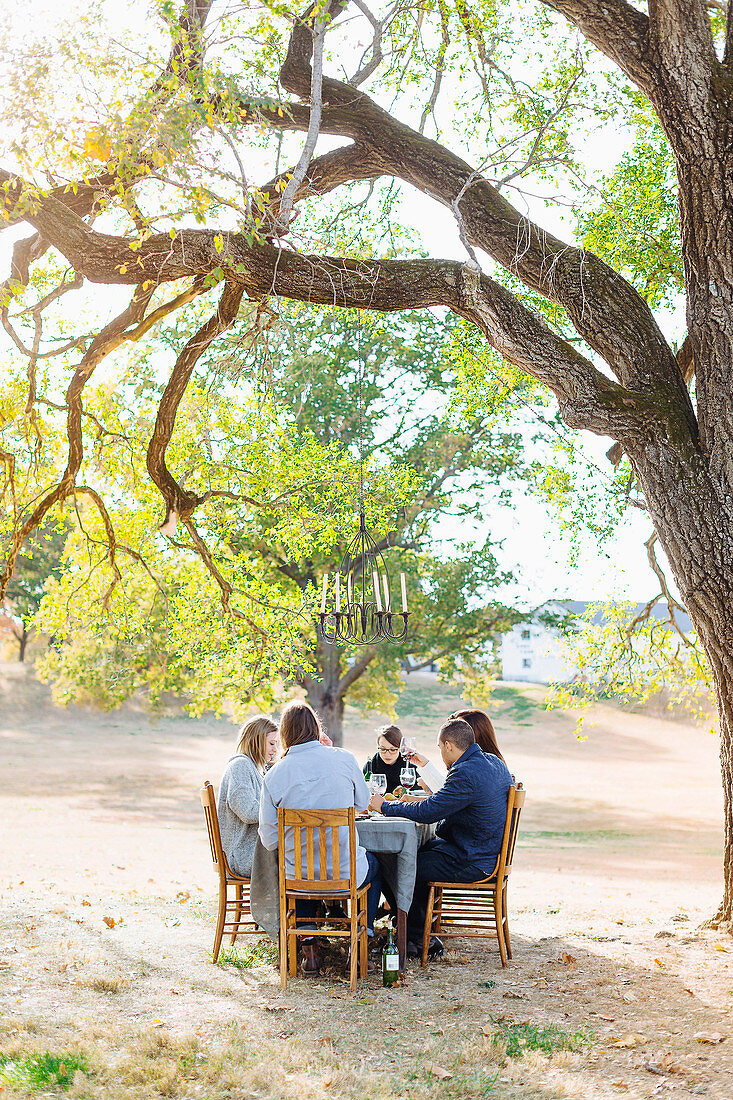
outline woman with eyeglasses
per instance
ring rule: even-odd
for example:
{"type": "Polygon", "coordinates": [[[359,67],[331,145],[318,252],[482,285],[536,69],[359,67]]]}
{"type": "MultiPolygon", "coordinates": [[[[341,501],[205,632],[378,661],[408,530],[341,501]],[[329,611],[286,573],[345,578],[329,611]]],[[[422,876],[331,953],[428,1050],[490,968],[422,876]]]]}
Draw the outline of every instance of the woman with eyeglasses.
{"type": "Polygon", "coordinates": [[[369,774],[385,774],[387,781],[386,792],[391,794],[401,783],[400,772],[404,764],[399,750],[402,738],[402,732],[396,725],[385,725],[377,730],[377,751],[369,761],[364,765],[363,772],[365,776],[369,774]]]}

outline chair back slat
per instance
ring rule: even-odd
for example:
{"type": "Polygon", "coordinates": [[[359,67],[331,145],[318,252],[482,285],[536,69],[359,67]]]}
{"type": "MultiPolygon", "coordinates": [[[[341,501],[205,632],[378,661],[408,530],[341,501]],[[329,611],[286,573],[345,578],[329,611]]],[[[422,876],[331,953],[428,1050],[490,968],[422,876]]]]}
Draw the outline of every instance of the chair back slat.
{"type": "Polygon", "coordinates": [[[297,877],[302,877],[302,861],[303,857],[302,842],[302,834],[300,826],[295,826],[293,834],[294,840],[294,864],[297,877]]]}
{"type": "Polygon", "coordinates": [[[214,789],[210,781],[206,780],[200,791],[200,795],[203,808],[214,868],[224,880],[231,874],[222,845],[214,789]]]}
{"type": "Polygon", "coordinates": [[[319,853],[319,863],[321,867],[327,866],[327,831],[325,826],[322,825],[318,827],[319,853]]]}
{"type": "Polygon", "coordinates": [[[356,890],[355,876],[357,844],[355,825],[355,812],[353,807],[327,810],[294,809],[279,807],[278,812],[278,828],[282,884],[286,890],[303,891],[325,889],[327,892],[356,890]],[[286,831],[292,830],[294,842],[294,878],[285,878],[284,859],[286,831]],[[342,878],[340,845],[339,841],[341,828],[346,828],[348,832],[350,878],[342,878]],[[332,867],[330,876],[328,870],[328,848],[327,839],[329,829],[331,837],[331,855],[332,867]],[[315,843],[318,843],[318,868],[316,872],[315,843]],[[305,838],[305,869],[303,865],[303,833],[305,838]]]}
{"type": "Polygon", "coordinates": [[[510,786],[507,801],[507,811],[500,853],[496,870],[497,879],[501,881],[510,874],[518,831],[520,817],[526,794],[521,783],[510,786]]]}
{"type": "Polygon", "coordinates": [[[331,827],[332,872],[333,871],[334,878],[340,878],[340,836],[338,827],[331,827]]]}
{"type": "Polygon", "coordinates": [[[505,874],[509,874],[511,870],[518,833],[520,819],[525,800],[526,794],[521,783],[519,783],[515,791],[514,801],[510,824],[510,830],[507,848],[505,867],[505,874]]]}
{"type": "Polygon", "coordinates": [[[307,873],[306,878],[310,881],[315,880],[314,863],[314,830],[306,828],[307,873]]]}

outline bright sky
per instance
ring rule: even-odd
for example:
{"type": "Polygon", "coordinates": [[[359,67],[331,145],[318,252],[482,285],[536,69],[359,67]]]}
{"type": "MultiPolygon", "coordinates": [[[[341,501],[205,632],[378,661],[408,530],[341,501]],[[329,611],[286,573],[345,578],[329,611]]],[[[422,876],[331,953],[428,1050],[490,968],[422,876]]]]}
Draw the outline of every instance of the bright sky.
{"type": "MultiPolygon", "coordinates": [[[[629,507],[628,518],[602,549],[590,535],[575,567],[570,564],[570,541],[559,536],[557,523],[538,501],[519,495],[512,509],[500,509],[486,519],[486,528],[504,541],[500,563],[518,574],[519,585],[505,595],[532,607],[555,595],[579,599],[646,599],[657,590],[656,580],[648,566],[643,543],[651,531],[651,523],[643,513],[629,507]]],[[[431,255],[466,260],[451,213],[425,196],[413,191],[409,203],[410,222],[419,228],[422,242],[431,255]]],[[[54,0],[12,0],[5,10],[5,18],[19,29],[33,12],[34,29],[45,24],[50,29],[61,14],[54,0]]],[[[541,201],[514,195],[512,201],[540,224],[565,239],[571,240],[569,225],[563,223],[562,208],[556,206],[554,214],[541,201]]],[[[622,151],[621,136],[611,131],[595,135],[585,151],[588,161],[608,172],[622,151]]],[[[583,446],[590,462],[610,473],[611,468],[604,454],[612,441],[585,434],[583,446]]],[[[135,2],[119,6],[104,4],[106,14],[113,12],[112,19],[135,20],[135,2]]],[[[9,255],[4,240],[0,249],[1,278],[7,270],[9,255]]],[[[671,318],[670,327],[679,331],[679,318],[671,318]]]]}
{"type": "MultiPolygon", "coordinates": [[[[602,546],[589,534],[573,566],[570,538],[560,535],[556,518],[536,499],[526,494],[518,494],[511,509],[500,508],[487,519],[486,528],[505,542],[499,556],[501,565],[515,573],[519,582],[501,595],[533,607],[552,597],[592,600],[608,599],[645,601],[658,592],[658,583],[648,564],[644,543],[652,531],[651,521],[644,512],[630,506],[614,537],[602,546]]],[[[431,255],[466,260],[466,254],[459,240],[452,214],[416,190],[410,197],[410,210],[431,255]]],[[[589,433],[579,433],[592,470],[599,467],[597,478],[600,483],[604,472],[611,473],[612,468],[605,455],[613,440],[589,433]]],[[[526,199],[526,211],[536,222],[566,240],[572,240],[571,230],[559,214],[554,218],[544,204],[526,199]]],[[[613,145],[606,144],[602,154],[610,167],[617,155],[613,145]]],[[[671,330],[679,323],[679,317],[669,320],[671,330]]],[[[664,553],[658,547],[657,558],[664,563],[664,553]]],[[[445,534],[450,533],[448,520],[445,534]]]]}

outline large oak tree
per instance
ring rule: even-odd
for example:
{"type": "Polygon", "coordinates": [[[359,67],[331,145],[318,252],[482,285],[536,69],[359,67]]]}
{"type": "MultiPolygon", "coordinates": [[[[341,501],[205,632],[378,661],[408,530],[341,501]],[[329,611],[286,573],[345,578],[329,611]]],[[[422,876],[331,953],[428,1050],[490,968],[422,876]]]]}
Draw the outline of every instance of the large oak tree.
{"type": "MultiPolygon", "coordinates": [[[[656,113],[676,166],[687,332],[682,354],[676,355],[638,289],[600,257],[559,239],[514,206],[486,166],[456,151],[462,129],[468,145],[482,111],[460,114],[443,141],[425,135],[446,83],[476,79],[484,89],[487,120],[495,73],[496,5],[480,2],[398,4],[377,16],[360,0],[317,3],[299,16],[252,11],[252,23],[231,38],[225,77],[208,80],[204,46],[218,8],[207,0],[189,0],[174,27],[174,44],[167,64],[135,100],[130,95],[103,132],[86,136],[87,164],[72,181],[68,161],[55,167],[47,155],[31,181],[27,149],[19,141],[14,160],[2,174],[6,224],[28,223],[34,232],[16,243],[10,291],[16,295],[50,248],[62,256],[72,272],[25,313],[31,335],[27,343],[3,316],[28,359],[28,416],[32,421],[44,346],[41,342],[43,311],[83,282],[133,287],[125,308],[90,335],[68,338],[79,351],[63,403],[68,451],[64,473],[32,499],[23,500],[17,481],[19,455],[4,451],[6,498],[14,507],[0,596],[12,575],[22,544],[58,503],[73,494],[82,464],[85,386],[108,355],[219,282],[223,289],[212,313],[174,362],[151,432],[146,465],[169,520],[175,516],[210,569],[217,568],[195,524],[205,496],[185,488],[165,460],[178,409],[196,362],[234,321],[244,297],[263,303],[271,296],[383,312],[443,307],[466,319],[504,359],[551,389],[567,426],[610,436],[625,454],[711,667],[719,705],[725,814],[725,893],[718,920],[733,921],[733,629],[729,612],[733,595],[733,384],[731,377],[733,334],[733,4],[724,13],[700,0],[654,0],[635,6],[623,0],[543,0],[544,6],[567,21],[552,23],[556,39],[582,37],[656,113]],[[353,205],[351,183],[386,180],[413,187],[454,213],[469,260],[461,262],[352,248],[343,232],[321,233],[334,247],[313,253],[293,216],[299,206],[333,202],[344,189],[344,207],[353,205]],[[291,168],[256,188],[249,185],[250,159],[242,152],[248,127],[258,148],[271,133],[286,151],[290,133],[302,131],[307,137],[291,168]],[[206,205],[216,167],[209,161],[205,180],[190,169],[192,147],[212,151],[215,139],[232,154],[228,178],[240,187],[242,217],[233,223],[225,206],[206,205]],[[148,205],[166,189],[196,198],[200,226],[186,212],[162,225],[148,205]],[[267,83],[277,60],[277,27],[289,22],[287,51],[277,66],[279,89],[267,83]],[[447,70],[458,32],[462,37],[465,64],[447,70]],[[532,296],[553,306],[548,323],[526,304],[532,296]],[[355,42],[359,26],[370,26],[373,39],[359,55],[355,42]],[[506,278],[484,274],[475,261],[487,255],[506,278]],[[415,78],[418,55],[428,79],[415,78]],[[89,157],[104,162],[92,173],[89,157]]],[[[560,108],[526,123],[537,102],[526,98],[511,74],[503,74],[517,96],[516,125],[534,130],[527,163],[542,152],[560,108]]],[[[523,23],[527,51],[548,30],[523,23]]],[[[230,610],[232,592],[219,570],[223,607],[230,610]]],[[[83,489],[104,513],[104,502],[86,485],[83,489]]]]}

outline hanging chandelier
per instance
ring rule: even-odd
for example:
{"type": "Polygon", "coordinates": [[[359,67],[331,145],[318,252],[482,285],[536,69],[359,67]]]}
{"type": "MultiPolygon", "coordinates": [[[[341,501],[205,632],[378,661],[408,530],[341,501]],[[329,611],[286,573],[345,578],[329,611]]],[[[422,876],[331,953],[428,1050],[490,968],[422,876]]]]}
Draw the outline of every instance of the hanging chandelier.
{"type": "Polygon", "coordinates": [[[399,642],[407,636],[408,614],[405,573],[400,572],[401,611],[396,612],[393,607],[389,573],[381,551],[366,526],[364,499],[363,460],[363,431],[361,317],[359,310],[357,331],[358,345],[359,482],[359,529],[349,544],[335,574],[332,594],[329,573],[323,576],[319,622],[321,636],[329,643],[352,645],[365,645],[381,640],[399,642]]]}
{"type": "Polygon", "coordinates": [[[349,545],[335,575],[333,598],[329,599],[329,574],[324,574],[319,618],[321,635],[330,643],[365,645],[379,640],[400,641],[407,635],[408,616],[405,574],[400,572],[401,600],[402,610],[398,613],[393,611],[389,574],[382,554],[366,527],[365,514],[362,509],[358,532],[349,545]]]}

